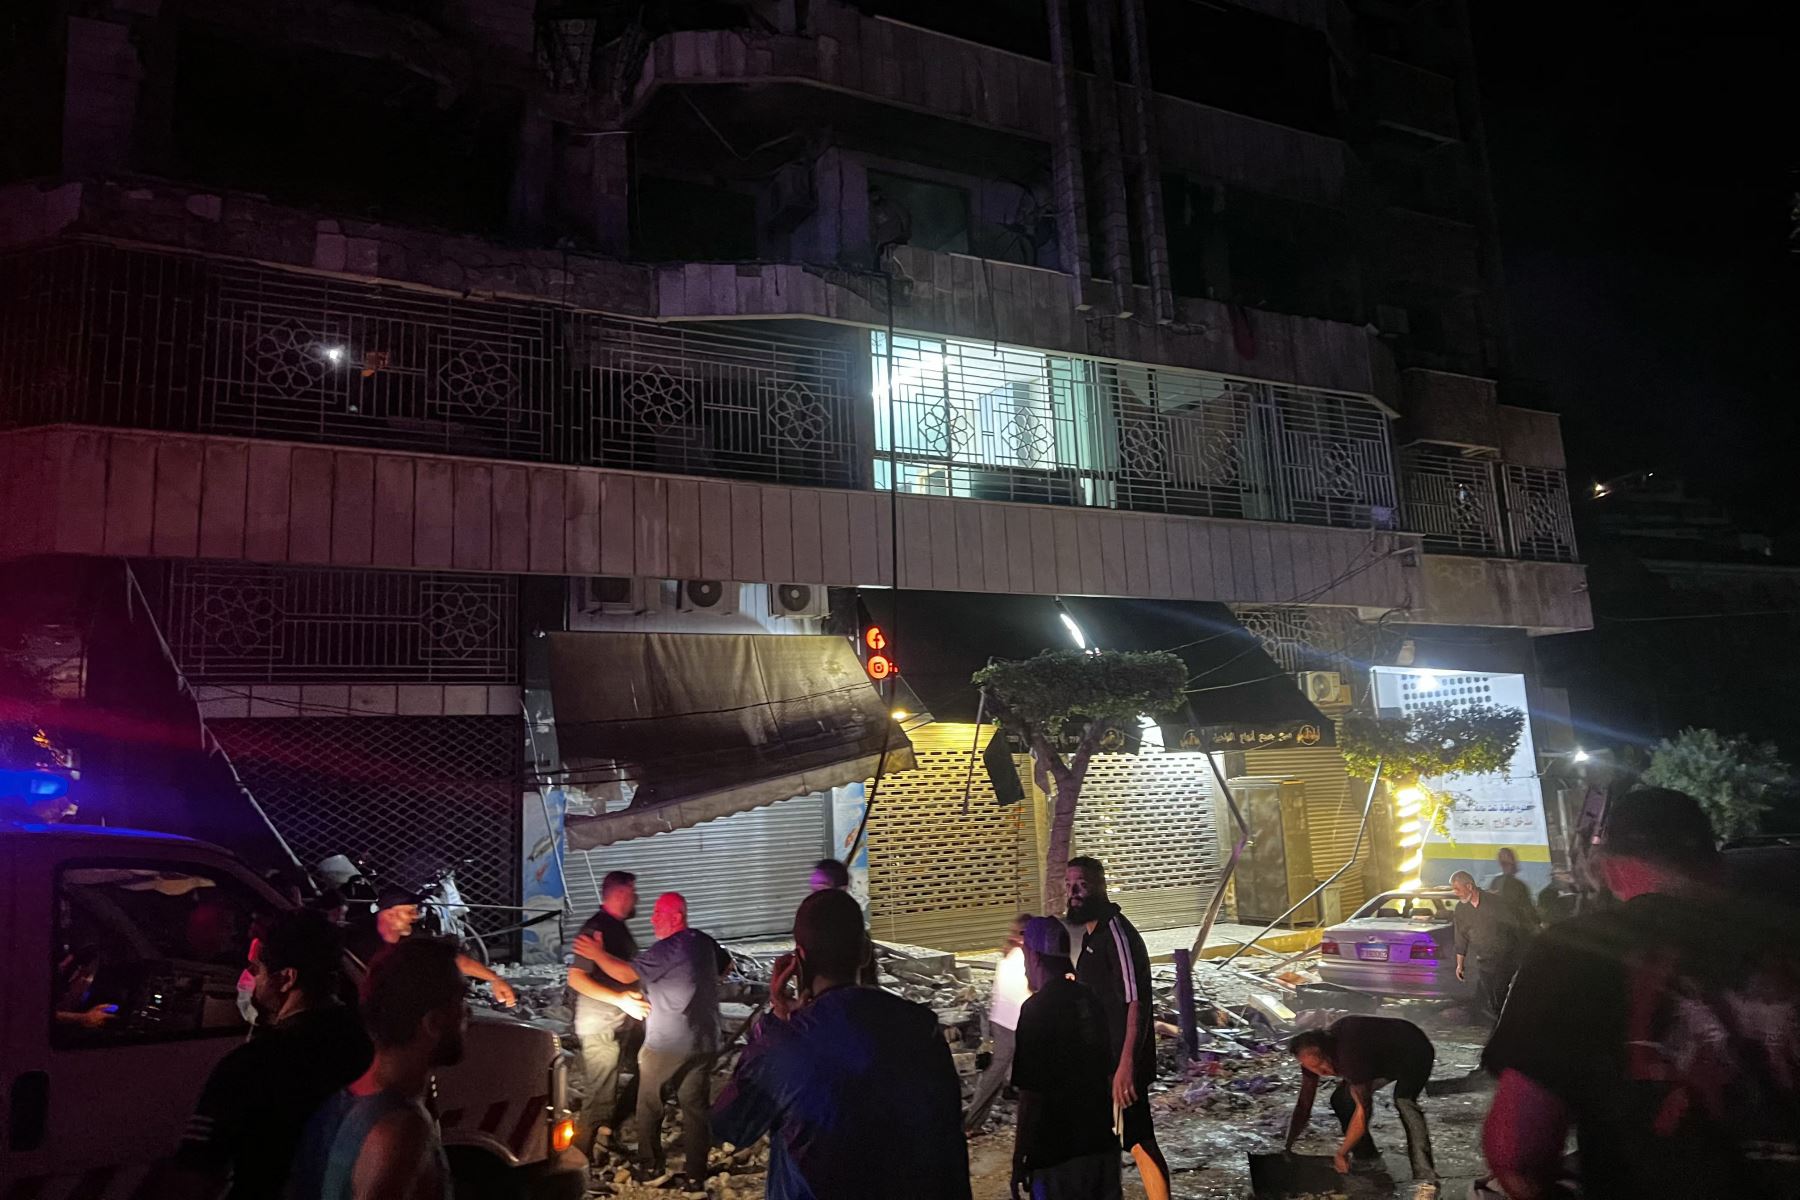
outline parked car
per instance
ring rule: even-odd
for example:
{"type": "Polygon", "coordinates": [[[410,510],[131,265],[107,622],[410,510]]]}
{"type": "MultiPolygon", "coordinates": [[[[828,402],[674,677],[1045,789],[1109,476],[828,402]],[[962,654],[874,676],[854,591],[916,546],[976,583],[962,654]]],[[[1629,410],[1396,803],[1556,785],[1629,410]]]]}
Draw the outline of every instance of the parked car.
{"type": "Polygon", "coordinates": [[[1349,919],[1323,931],[1319,972],[1323,982],[1378,996],[1461,1001],[1471,995],[1470,983],[1456,979],[1452,914],[1458,902],[1450,888],[1428,888],[1412,892],[1390,891],[1368,901],[1349,919]]]}
{"type": "MultiPolygon", "coordinates": [[[[0,982],[0,1097],[5,1113],[0,1195],[127,1196],[176,1146],[211,1068],[247,1034],[236,1000],[236,982],[246,956],[251,916],[289,903],[228,852],[187,838],[128,830],[12,824],[0,818],[0,951],[9,968],[0,982]]],[[[473,1013],[463,1062],[436,1075],[437,1106],[459,1198],[571,1200],[583,1192],[586,1161],[575,1151],[567,1091],[568,1056],[554,1033],[494,1012],[473,1013]]]]}

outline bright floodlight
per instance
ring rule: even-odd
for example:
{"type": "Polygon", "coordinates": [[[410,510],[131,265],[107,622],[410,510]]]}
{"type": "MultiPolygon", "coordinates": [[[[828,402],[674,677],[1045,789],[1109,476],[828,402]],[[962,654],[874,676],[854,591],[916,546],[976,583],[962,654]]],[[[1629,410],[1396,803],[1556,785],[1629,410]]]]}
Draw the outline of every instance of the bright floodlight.
{"type": "Polygon", "coordinates": [[[1071,616],[1066,611],[1059,614],[1061,620],[1071,635],[1078,649],[1087,649],[1087,642],[1081,629],[1071,616]]]}
{"type": "Polygon", "coordinates": [[[1422,691],[1435,691],[1440,687],[1437,673],[1432,671],[1420,672],[1418,687],[1422,691]]]}
{"type": "Polygon", "coordinates": [[[345,357],[346,352],[344,348],[340,346],[328,346],[323,349],[324,357],[333,364],[341,364],[345,357]]]}
{"type": "Polygon", "coordinates": [[[1578,749],[1574,753],[1572,757],[1574,762],[1579,763],[1589,762],[1590,756],[1584,749],[1578,749]]]}

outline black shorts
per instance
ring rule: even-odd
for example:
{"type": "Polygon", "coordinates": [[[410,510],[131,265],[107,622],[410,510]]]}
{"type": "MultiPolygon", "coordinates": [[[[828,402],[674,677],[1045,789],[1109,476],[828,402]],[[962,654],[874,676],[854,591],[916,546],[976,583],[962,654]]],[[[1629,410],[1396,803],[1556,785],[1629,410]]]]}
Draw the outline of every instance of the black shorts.
{"type": "Polygon", "coordinates": [[[1138,1145],[1155,1143],[1151,1108],[1144,1090],[1140,1089],[1138,1098],[1122,1112],[1123,1135],[1121,1139],[1122,1148],[1127,1151],[1138,1145]]]}

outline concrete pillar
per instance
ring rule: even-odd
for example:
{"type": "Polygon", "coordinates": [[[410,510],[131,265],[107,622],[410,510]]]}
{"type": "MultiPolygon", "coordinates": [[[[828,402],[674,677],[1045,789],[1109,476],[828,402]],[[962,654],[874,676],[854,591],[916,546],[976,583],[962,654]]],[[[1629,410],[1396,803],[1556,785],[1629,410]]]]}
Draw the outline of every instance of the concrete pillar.
{"type": "Polygon", "coordinates": [[[1106,268],[1115,294],[1115,313],[1121,317],[1129,316],[1133,308],[1129,209],[1126,195],[1113,63],[1113,0],[1088,0],[1088,19],[1095,74],[1091,110],[1093,140],[1098,146],[1100,198],[1102,208],[1101,231],[1106,268]]]}
{"type": "Polygon", "coordinates": [[[1053,69],[1053,85],[1056,129],[1053,144],[1052,190],[1056,211],[1060,262],[1063,270],[1070,275],[1073,302],[1077,309],[1088,309],[1087,285],[1092,273],[1088,230],[1085,175],[1081,151],[1080,118],[1072,36],[1070,0],[1046,0],[1053,69]]]}
{"type": "Polygon", "coordinates": [[[554,210],[556,225],[606,255],[619,258],[629,257],[631,222],[631,179],[630,134],[625,131],[585,131],[564,128],[555,139],[554,210]]]}
{"type": "Polygon", "coordinates": [[[513,177],[509,191],[508,228],[515,235],[530,239],[540,236],[545,228],[554,156],[552,122],[541,113],[529,110],[521,117],[513,177]]]}
{"type": "Polygon", "coordinates": [[[80,176],[121,172],[131,169],[139,99],[144,73],[128,24],[71,16],[68,26],[61,169],[65,175],[80,176]]]}
{"type": "Polygon", "coordinates": [[[1152,80],[1148,55],[1148,34],[1144,0],[1123,0],[1122,20],[1131,80],[1128,94],[1139,195],[1138,217],[1155,317],[1160,324],[1174,321],[1175,313],[1163,203],[1152,80]]]}

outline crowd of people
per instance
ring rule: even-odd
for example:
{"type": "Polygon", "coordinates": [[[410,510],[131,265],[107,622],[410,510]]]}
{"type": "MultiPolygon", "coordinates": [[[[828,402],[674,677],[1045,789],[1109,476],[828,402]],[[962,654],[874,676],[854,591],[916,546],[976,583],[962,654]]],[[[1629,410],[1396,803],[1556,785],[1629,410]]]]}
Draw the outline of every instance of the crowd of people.
{"type": "MultiPolygon", "coordinates": [[[[841,862],[820,862],[793,922],[794,950],[778,960],[732,1075],[715,1098],[708,1093],[724,1042],[721,1003],[741,986],[720,943],[690,925],[686,899],[669,891],[654,900],[651,945],[636,944],[637,879],[622,870],[605,876],[601,908],[576,935],[568,977],[587,1088],[575,1146],[595,1159],[618,1155],[642,1182],[703,1195],[712,1146],[769,1143],[769,1200],[970,1197],[969,1137],[982,1128],[1002,1087],[1017,1092],[1011,1194],[1043,1200],[1117,1200],[1128,1161],[1151,1200],[1172,1194],[1148,1099],[1156,1064],[1149,958],[1141,936],[1108,896],[1104,865],[1077,857],[1066,868],[1066,916],[1020,916],[998,964],[988,1023],[994,1051],[966,1108],[949,1047],[931,1010],[873,985],[873,947],[841,862]],[[670,1099],[681,1120],[680,1162],[665,1163],[662,1130],[670,1099]]],[[[1497,1024],[1482,1060],[1498,1087],[1484,1128],[1490,1195],[1525,1200],[1562,1193],[1575,1170],[1563,1157],[1568,1133],[1579,1137],[1581,1194],[1604,1199],[1640,1195],[1800,1197],[1800,966],[1790,936],[1727,899],[1711,829],[1697,803],[1681,793],[1643,789],[1617,802],[1595,861],[1614,904],[1566,918],[1534,904],[1509,853],[1487,889],[1459,874],[1458,965],[1497,1024]]],[[[432,1072],[462,1057],[470,967],[453,943],[411,935],[405,896],[391,895],[347,943],[366,966],[358,996],[344,990],[344,931],[316,906],[263,921],[250,948],[248,998],[259,1032],[222,1061],[207,1084],[179,1154],[175,1194],[315,1200],[439,1200],[452,1186],[428,1097],[432,1072]]],[[[1284,1145],[1305,1138],[1320,1083],[1336,1081],[1328,1105],[1338,1121],[1337,1170],[1374,1155],[1374,1095],[1391,1086],[1418,1197],[1437,1196],[1438,1178],[1423,1108],[1436,1050],[1419,1027],[1394,1017],[1351,1015],[1291,1039],[1300,1085],[1284,1145]]]]}

